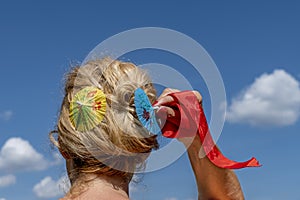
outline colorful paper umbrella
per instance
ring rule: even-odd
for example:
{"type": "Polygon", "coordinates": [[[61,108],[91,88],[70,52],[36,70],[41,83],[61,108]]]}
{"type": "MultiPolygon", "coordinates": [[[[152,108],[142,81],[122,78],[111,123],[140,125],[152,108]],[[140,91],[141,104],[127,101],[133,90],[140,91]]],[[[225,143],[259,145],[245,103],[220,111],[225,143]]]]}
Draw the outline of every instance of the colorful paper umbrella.
{"type": "Polygon", "coordinates": [[[105,114],[106,110],[106,97],[102,90],[99,89],[95,87],[89,86],[91,87],[86,87],[81,90],[77,93],[75,95],[73,99],[70,104],[70,116],[69,116],[72,123],[76,130],[83,132],[90,130],[97,126],[102,120],[105,114]]]}
{"type": "Polygon", "coordinates": [[[138,88],[137,90],[136,88],[134,95],[135,95],[134,100],[137,115],[139,120],[142,124],[150,133],[155,134],[160,134],[161,132],[161,130],[156,120],[154,109],[151,104],[148,97],[144,91],[140,88],[138,88]]]}

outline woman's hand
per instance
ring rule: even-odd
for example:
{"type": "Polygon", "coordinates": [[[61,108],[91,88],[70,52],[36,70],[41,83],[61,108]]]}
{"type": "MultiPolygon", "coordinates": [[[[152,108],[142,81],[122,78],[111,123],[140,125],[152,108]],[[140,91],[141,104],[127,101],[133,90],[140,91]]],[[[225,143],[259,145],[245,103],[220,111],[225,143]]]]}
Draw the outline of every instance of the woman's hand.
{"type": "MultiPolygon", "coordinates": [[[[169,96],[169,94],[177,92],[180,92],[180,90],[168,88],[166,88],[158,98],[156,103],[155,106],[159,106],[167,111],[168,115],[172,116],[176,115],[175,114],[174,110],[164,105],[173,101],[174,101],[173,97],[171,96],[169,96]]],[[[202,98],[201,94],[197,91],[192,91],[197,98],[200,104],[202,105],[202,98]]]]}
{"type": "MultiPolygon", "coordinates": [[[[157,103],[153,105],[156,106],[158,106],[160,108],[156,111],[164,114],[160,114],[160,116],[165,116],[165,117],[160,117],[164,119],[162,120],[162,124],[164,124],[165,120],[164,118],[167,117],[174,117],[175,115],[175,111],[170,107],[166,106],[166,104],[170,103],[175,100],[174,99],[173,97],[169,95],[169,94],[177,92],[180,92],[180,90],[168,88],[166,88],[159,97],[158,96],[157,103]]],[[[184,144],[186,148],[189,148],[193,142],[193,141],[199,143],[200,139],[198,135],[197,134],[193,137],[183,137],[177,138],[178,140],[184,144]]],[[[202,105],[202,98],[201,94],[197,91],[192,91],[197,98],[200,104],[202,105]]],[[[199,147],[199,151],[200,153],[200,149],[199,147]]],[[[196,145],[199,146],[199,144],[196,145]]],[[[203,157],[203,156],[204,155],[200,156],[203,157]]]]}

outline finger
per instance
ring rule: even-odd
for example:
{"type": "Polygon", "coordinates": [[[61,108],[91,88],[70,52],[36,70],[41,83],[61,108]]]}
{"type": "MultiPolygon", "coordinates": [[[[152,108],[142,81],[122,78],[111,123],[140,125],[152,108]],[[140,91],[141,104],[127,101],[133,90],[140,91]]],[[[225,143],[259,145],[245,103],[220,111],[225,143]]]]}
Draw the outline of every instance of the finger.
{"type": "Polygon", "coordinates": [[[159,113],[167,113],[165,114],[169,117],[174,117],[175,116],[175,112],[172,108],[165,106],[160,106],[158,110],[156,111],[159,113]]]}
{"type": "MultiPolygon", "coordinates": [[[[169,94],[177,92],[180,92],[180,90],[170,88],[166,88],[158,98],[157,101],[158,102],[154,104],[157,105],[161,105],[169,103],[173,101],[174,99],[170,96],[168,96],[169,94]]],[[[200,104],[201,102],[202,104],[202,95],[197,91],[192,91],[193,93],[197,98],[200,104]]]]}
{"type": "Polygon", "coordinates": [[[180,92],[180,90],[168,88],[166,88],[158,98],[158,100],[163,97],[175,92],[180,92]]]}
{"type": "Polygon", "coordinates": [[[168,96],[170,94],[176,92],[180,92],[180,90],[168,88],[166,88],[159,97],[158,96],[157,103],[154,105],[160,105],[171,102],[174,100],[172,97],[168,96]]]}
{"type": "Polygon", "coordinates": [[[201,102],[202,104],[202,95],[197,91],[193,91],[194,94],[197,98],[200,104],[201,102]]]}
{"type": "Polygon", "coordinates": [[[165,96],[160,98],[159,98],[155,104],[153,105],[155,106],[159,106],[164,105],[173,101],[174,101],[173,97],[171,96],[165,96]]]}

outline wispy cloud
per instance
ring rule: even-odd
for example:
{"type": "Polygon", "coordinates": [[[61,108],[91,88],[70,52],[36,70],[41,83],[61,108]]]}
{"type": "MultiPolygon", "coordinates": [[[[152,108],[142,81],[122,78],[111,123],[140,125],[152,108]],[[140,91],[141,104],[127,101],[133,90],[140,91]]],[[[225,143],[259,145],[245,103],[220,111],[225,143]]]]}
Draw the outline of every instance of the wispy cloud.
{"type": "Polygon", "coordinates": [[[8,174],[10,175],[1,176],[0,179],[0,188],[2,187],[6,187],[12,185],[16,183],[16,177],[14,175],[8,174]]]}
{"type": "Polygon", "coordinates": [[[7,121],[8,121],[12,118],[13,114],[14,113],[10,110],[8,110],[6,111],[0,112],[0,120],[7,121]]]}
{"type": "Polygon", "coordinates": [[[270,74],[264,74],[259,77],[245,90],[237,97],[233,99],[231,104],[228,108],[226,118],[229,122],[238,123],[247,123],[252,125],[265,126],[281,126],[292,125],[298,120],[300,113],[300,91],[299,82],[294,77],[283,70],[274,70],[274,72],[270,74]]]}
{"type": "Polygon", "coordinates": [[[61,190],[62,185],[68,184],[66,181],[65,177],[63,177],[56,181],[54,180],[49,176],[47,176],[38,183],[33,187],[33,191],[37,197],[42,198],[52,198],[62,196],[63,196],[64,193],[62,188],[61,190]]]}
{"type": "Polygon", "coordinates": [[[0,154],[0,170],[11,172],[26,171],[30,171],[43,170],[47,168],[50,162],[46,160],[43,155],[39,153],[33,148],[29,142],[21,138],[14,137],[7,140],[4,145],[1,149],[0,154]]]}

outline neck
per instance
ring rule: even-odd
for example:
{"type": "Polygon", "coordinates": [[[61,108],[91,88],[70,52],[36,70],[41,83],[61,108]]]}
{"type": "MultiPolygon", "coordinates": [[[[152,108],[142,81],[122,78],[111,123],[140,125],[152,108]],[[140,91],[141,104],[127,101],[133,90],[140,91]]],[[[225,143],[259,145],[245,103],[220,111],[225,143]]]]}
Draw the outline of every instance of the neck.
{"type": "Polygon", "coordinates": [[[81,199],[81,196],[86,198],[87,199],[90,197],[107,197],[103,199],[127,199],[129,200],[129,182],[128,180],[124,180],[124,178],[115,176],[107,176],[103,175],[87,174],[89,175],[79,176],[72,186],[72,191],[80,190],[81,187],[80,182],[87,180],[89,181],[86,185],[85,183],[86,188],[84,188],[84,192],[80,195],[78,199],[81,199]]]}
{"type": "Polygon", "coordinates": [[[102,183],[107,185],[116,190],[123,192],[125,192],[127,195],[128,197],[129,180],[127,180],[124,178],[116,176],[111,176],[99,175],[95,180],[96,183],[102,184],[102,183]]]}

